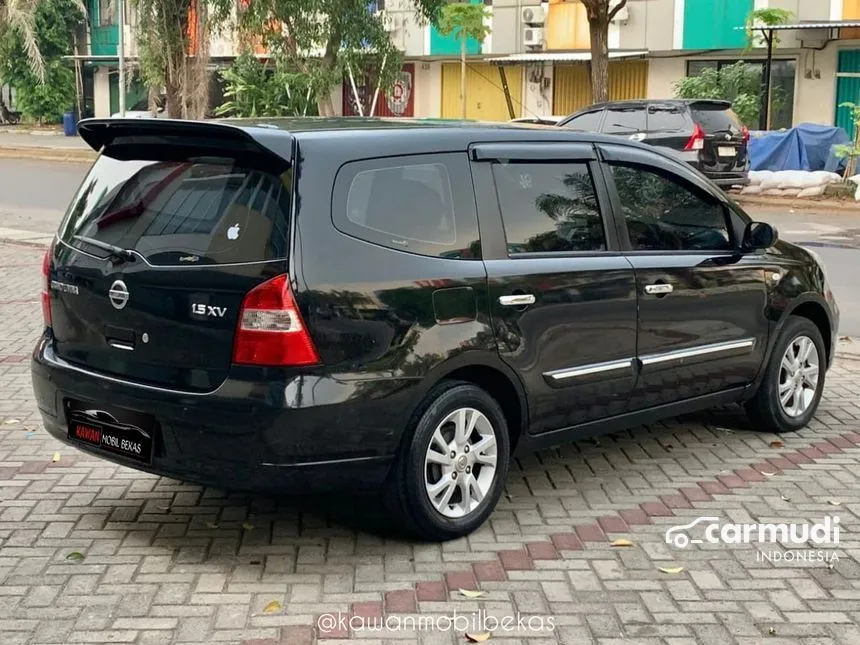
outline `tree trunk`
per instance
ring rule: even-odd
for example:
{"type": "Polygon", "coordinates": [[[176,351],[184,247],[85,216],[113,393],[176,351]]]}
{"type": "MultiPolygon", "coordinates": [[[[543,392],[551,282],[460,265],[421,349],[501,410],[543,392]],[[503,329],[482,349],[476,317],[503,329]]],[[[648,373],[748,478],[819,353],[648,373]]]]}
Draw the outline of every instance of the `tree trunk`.
{"type": "Polygon", "coordinates": [[[165,92],[167,107],[167,116],[171,119],[178,119],[182,118],[183,112],[183,102],[184,98],[181,89],[181,85],[178,85],[173,78],[168,78],[165,84],[165,92]]]}
{"type": "Polygon", "coordinates": [[[609,101],[608,90],[608,68],[609,64],[608,47],[608,15],[603,15],[594,20],[590,20],[591,58],[591,65],[592,99],[594,103],[609,101]]]}
{"type": "Polygon", "coordinates": [[[466,83],[466,76],[467,72],[466,67],[466,39],[461,36],[460,41],[460,73],[461,71],[460,85],[461,118],[466,120],[467,116],[466,83]]]}

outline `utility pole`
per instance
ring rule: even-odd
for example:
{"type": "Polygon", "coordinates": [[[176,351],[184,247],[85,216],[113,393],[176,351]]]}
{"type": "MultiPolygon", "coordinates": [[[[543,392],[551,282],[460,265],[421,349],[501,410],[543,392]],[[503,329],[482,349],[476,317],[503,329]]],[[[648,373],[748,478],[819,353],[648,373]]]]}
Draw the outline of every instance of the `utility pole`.
{"type": "Polygon", "coordinates": [[[124,8],[125,0],[117,0],[118,12],[118,46],[117,50],[119,71],[118,69],[118,76],[119,108],[120,117],[125,117],[126,111],[126,94],[125,71],[124,31],[124,8]]]}

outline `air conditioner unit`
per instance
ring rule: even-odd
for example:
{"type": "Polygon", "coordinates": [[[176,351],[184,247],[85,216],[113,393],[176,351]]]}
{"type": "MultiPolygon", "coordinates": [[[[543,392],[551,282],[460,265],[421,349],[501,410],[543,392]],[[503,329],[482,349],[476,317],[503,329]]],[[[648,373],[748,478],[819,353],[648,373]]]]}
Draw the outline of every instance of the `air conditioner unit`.
{"type": "Polygon", "coordinates": [[[523,33],[523,42],[526,47],[542,47],[544,42],[544,29],[540,28],[526,27],[523,33]]]}
{"type": "MultiPolygon", "coordinates": [[[[629,1],[614,17],[612,21],[614,23],[627,23],[630,17],[629,12],[629,1]]],[[[610,4],[610,12],[619,4],[619,0],[613,0],[610,4]]]]}
{"type": "Polygon", "coordinates": [[[521,18],[523,23],[527,25],[541,25],[545,23],[546,17],[546,10],[540,6],[529,6],[521,8],[521,18]]]}

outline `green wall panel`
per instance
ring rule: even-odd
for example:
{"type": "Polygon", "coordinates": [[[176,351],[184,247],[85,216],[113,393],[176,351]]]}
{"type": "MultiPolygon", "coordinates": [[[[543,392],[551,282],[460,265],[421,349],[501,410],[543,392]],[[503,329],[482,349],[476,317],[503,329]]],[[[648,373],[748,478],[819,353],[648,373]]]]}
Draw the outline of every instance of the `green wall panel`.
{"type": "MultiPolygon", "coordinates": [[[[430,29],[430,55],[460,55],[460,47],[459,40],[451,36],[442,35],[433,25],[430,29]]],[[[467,55],[481,54],[481,45],[476,39],[467,39],[466,45],[467,55]]],[[[473,4],[482,4],[482,0],[468,0],[473,4]]]]}
{"type": "MultiPolygon", "coordinates": [[[[847,108],[838,106],[847,102],[860,104],[860,78],[837,78],[836,116],[835,121],[837,126],[845,129],[849,136],[853,137],[854,127],[851,111],[847,108]]],[[[848,50],[839,52],[838,67],[838,72],[855,73],[860,73],[860,50],[848,50]]]]}
{"type": "Polygon", "coordinates": [[[754,0],[685,0],[683,45],[683,49],[709,49],[742,48],[747,45],[746,32],[736,28],[745,26],[749,13],[753,10],[754,0]]]}

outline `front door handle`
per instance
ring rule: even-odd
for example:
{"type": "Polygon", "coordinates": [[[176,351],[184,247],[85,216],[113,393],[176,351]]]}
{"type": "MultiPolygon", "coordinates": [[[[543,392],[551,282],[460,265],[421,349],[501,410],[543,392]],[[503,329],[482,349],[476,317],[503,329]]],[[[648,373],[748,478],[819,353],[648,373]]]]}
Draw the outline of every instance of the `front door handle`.
{"type": "Polygon", "coordinates": [[[500,296],[499,299],[500,304],[504,306],[525,306],[534,304],[536,300],[535,296],[531,294],[516,294],[514,295],[510,295],[500,296]]]}
{"type": "Polygon", "coordinates": [[[663,283],[658,283],[645,286],[645,293],[651,295],[666,295],[672,293],[674,289],[671,284],[663,283]]]}

